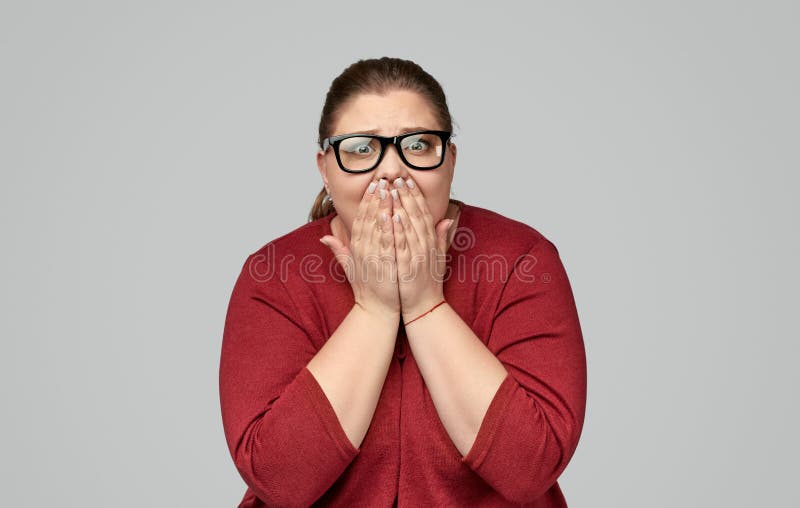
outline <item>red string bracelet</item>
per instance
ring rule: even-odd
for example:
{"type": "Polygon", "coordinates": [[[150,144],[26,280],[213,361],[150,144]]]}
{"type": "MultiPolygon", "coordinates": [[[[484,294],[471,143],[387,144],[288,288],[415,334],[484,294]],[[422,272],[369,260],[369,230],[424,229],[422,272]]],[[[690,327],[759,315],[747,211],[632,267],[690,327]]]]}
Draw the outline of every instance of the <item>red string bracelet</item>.
{"type": "Polygon", "coordinates": [[[419,319],[427,314],[431,312],[437,307],[445,303],[445,302],[444,298],[443,300],[435,305],[429,310],[425,312],[419,316],[403,324],[406,326],[414,321],[419,319]]]}

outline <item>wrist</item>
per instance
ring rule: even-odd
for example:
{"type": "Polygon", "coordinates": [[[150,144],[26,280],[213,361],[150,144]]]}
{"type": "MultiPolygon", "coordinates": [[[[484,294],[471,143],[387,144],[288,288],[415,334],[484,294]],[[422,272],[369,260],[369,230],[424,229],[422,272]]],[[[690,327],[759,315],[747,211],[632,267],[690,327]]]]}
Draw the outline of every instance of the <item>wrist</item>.
{"type": "Polygon", "coordinates": [[[373,320],[391,322],[396,324],[401,318],[401,314],[400,309],[395,309],[379,306],[365,306],[356,302],[352,307],[351,312],[357,312],[369,317],[373,320]]]}
{"type": "Polygon", "coordinates": [[[423,305],[415,306],[411,308],[403,308],[401,314],[401,318],[404,324],[410,324],[418,319],[422,319],[428,314],[437,310],[442,306],[447,304],[446,300],[442,297],[436,300],[432,300],[423,305]]]}

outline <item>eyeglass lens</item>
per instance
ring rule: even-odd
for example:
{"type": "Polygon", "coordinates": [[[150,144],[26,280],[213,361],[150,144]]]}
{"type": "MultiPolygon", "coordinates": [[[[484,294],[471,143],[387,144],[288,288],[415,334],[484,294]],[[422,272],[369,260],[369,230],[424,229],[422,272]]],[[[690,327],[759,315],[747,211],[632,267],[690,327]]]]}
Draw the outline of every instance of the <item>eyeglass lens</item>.
{"type": "MultiPolygon", "coordinates": [[[[437,166],[441,161],[443,150],[442,138],[434,134],[421,133],[410,136],[401,141],[402,155],[410,165],[422,168],[437,166]]],[[[339,154],[342,165],[347,169],[355,171],[368,169],[374,166],[380,155],[381,149],[381,142],[375,138],[363,137],[352,137],[342,140],[339,146],[339,154]]]]}

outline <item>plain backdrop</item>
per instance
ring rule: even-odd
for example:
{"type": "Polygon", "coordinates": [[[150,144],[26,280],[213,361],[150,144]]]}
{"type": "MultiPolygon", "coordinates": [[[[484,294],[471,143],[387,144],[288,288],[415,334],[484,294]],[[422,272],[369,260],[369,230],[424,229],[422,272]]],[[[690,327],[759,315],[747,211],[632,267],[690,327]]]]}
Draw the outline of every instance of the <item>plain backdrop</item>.
{"type": "Polygon", "coordinates": [[[527,223],[555,242],[570,278],[583,329],[588,365],[588,410],[579,447],[559,482],[571,507],[797,506],[798,349],[798,150],[800,106],[799,4],[790,1],[550,2],[303,2],[1,2],[0,9],[0,217],[1,230],[0,506],[235,507],[246,490],[225,446],[218,396],[218,368],[223,325],[230,292],[247,254],[304,223],[321,183],[314,160],[320,111],[331,80],[359,58],[390,56],[413,59],[441,82],[456,122],[457,161],[453,197],[527,223]]]}

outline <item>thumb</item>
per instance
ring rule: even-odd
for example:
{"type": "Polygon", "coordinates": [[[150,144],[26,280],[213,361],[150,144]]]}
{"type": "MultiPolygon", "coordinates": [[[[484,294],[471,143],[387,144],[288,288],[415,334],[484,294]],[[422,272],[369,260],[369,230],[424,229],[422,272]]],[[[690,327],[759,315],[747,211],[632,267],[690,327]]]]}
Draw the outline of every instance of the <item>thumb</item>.
{"type": "Polygon", "coordinates": [[[350,251],[348,247],[342,244],[342,242],[337,238],[331,235],[325,235],[318,240],[328,247],[332,252],[334,256],[340,264],[343,264],[343,260],[347,259],[350,253],[350,251]]]}
{"type": "Polygon", "coordinates": [[[437,237],[437,244],[441,252],[445,253],[447,245],[447,237],[451,227],[454,221],[453,219],[444,219],[438,224],[435,229],[437,237]]]}

